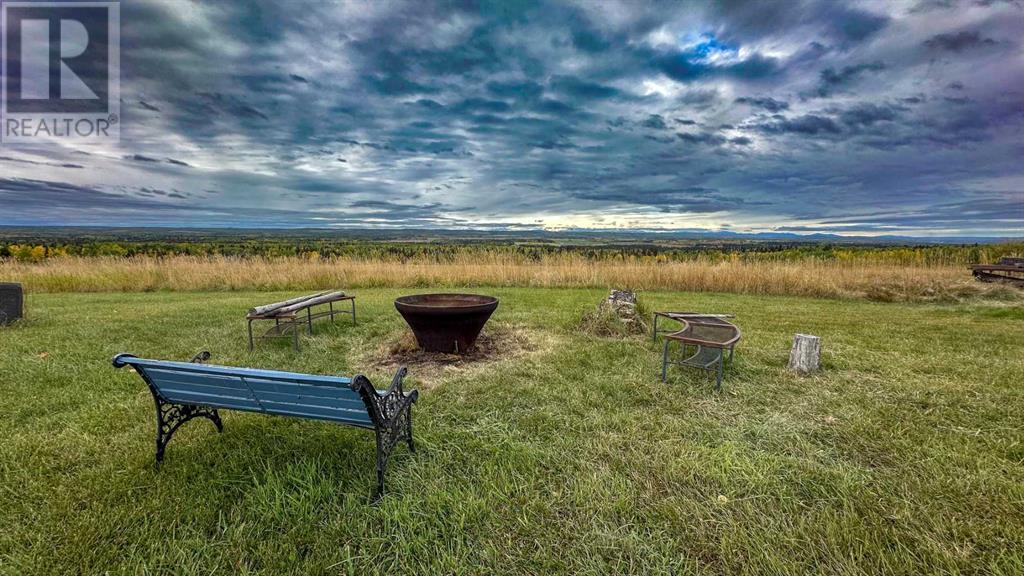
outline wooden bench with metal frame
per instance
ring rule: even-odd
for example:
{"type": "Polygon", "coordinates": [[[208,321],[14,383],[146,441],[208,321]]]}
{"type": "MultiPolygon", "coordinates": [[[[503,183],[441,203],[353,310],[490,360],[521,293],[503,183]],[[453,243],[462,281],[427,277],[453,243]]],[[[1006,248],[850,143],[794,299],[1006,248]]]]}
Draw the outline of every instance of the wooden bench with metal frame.
{"type": "Polygon", "coordinates": [[[299,418],[329,421],[374,431],[376,439],[376,461],[377,483],[374,501],[383,494],[385,470],[394,447],[401,441],[406,442],[410,451],[414,451],[411,410],[418,397],[418,391],[403,392],[402,381],[407,372],[405,367],[398,369],[387,391],[376,390],[365,376],[357,375],[352,378],[212,365],[204,364],[210,357],[209,352],[200,352],[189,363],[138,358],[130,354],[117,354],[112,361],[114,367],[131,366],[147,384],[156,405],[156,462],[158,467],[163,460],[165,448],[173,435],[183,424],[195,418],[208,418],[221,433],[224,427],[217,409],[228,409],[299,418]]]}
{"type": "Polygon", "coordinates": [[[299,350],[298,332],[302,323],[306,324],[308,333],[313,335],[313,320],[329,316],[333,323],[336,314],[351,315],[354,325],[356,321],[355,297],[339,291],[328,291],[300,297],[251,309],[246,316],[248,327],[249,349],[254,350],[253,322],[260,320],[273,320],[276,324],[263,334],[261,338],[292,337],[294,350],[299,350]],[[334,309],[334,302],[350,301],[351,311],[338,310],[334,309]],[[326,305],[329,309],[313,312],[313,307],[326,305]]]}

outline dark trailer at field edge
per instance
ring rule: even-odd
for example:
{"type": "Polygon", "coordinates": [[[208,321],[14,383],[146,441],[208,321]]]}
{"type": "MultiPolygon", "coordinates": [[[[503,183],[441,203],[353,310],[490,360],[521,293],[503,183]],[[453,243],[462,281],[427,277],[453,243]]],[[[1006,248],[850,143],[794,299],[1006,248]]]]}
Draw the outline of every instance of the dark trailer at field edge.
{"type": "Polygon", "coordinates": [[[985,282],[1005,282],[1024,287],[1024,258],[1002,257],[998,264],[982,264],[971,266],[972,273],[976,279],[985,282]]]}

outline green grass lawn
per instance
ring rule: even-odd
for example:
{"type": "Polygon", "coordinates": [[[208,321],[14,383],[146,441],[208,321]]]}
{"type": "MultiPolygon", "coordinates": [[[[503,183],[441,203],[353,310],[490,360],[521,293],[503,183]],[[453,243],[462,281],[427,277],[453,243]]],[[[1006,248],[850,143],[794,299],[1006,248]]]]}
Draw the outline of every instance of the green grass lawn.
{"type": "Polygon", "coordinates": [[[328,423],[225,411],[222,436],[205,420],[192,421],[174,436],[161,471],[154,469],[152,398],[138,375],[109,365],[115,352],[185,361],[199,350],[211,350],[214,363],[348,375],[364,371],[382,388],[391,375],[360,364],[403,326],[391,303],[399,290],[358,290],[360,323],[321,324],[297,354],[282,340],[247,350],[243,317],[247,307],[292,295],[281,293],[35,295],[29,301],[29,320],[0,332],[0,574],[72,573],[458,574],[633,573],[1023,573],[1024,563],[1024,307],[905,305],[774,297],[673,293],[643,293],[646,307],[733,312],[745,334],[722,393],[714,392],[711,374],[675,369],[667,386],[659,382],[660,348],[646,338],[602,338],[576,333],[579,317],[605,295],[601,290],[494,289],[502,302],[492,322],[519,327],[548,344],[513,361],[445,372],[439,381],[424,383],[413,369],[406,388],[425,387],[415,411],[416,455],[399,446],[388,470],[388,494],[376,508],[367,505],[375,477],[372,433],[328,423]],[[795,377],[784,368],[795,331],[823,337],[825,370],[814,377],[795,377]]]}

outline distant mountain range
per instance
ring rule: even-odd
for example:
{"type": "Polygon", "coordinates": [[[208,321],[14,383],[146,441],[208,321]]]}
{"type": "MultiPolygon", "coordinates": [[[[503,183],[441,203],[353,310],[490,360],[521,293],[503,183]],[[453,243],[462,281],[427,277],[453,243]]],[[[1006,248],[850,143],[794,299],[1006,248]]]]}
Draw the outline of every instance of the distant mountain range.
{"type": "Polygon", "coordinates": [[[644,242],[669,241],[716,242],[755,242],[881,244],[985,244],[1024,240],[1024,235],[1017,237],[947,236],[920,237],[896,235],[870,236],[823,233],[710,231],[699,229],[651,230],[591,229],[570,229],[550,230],[531,228],[447,229],[374,229],[334,228],[329,229],[307,228],[278,228],[256,229],[243,228],[109,227],[16,227],[0,226],[0,239],[15,240],[20,238],[89,239],[117,238],[122,239],[175,239],[182,240],[208,238],[304,238],[377,240],[386,241],[427,241],[431,239],[458,240],[545,240],[644,242]]]}

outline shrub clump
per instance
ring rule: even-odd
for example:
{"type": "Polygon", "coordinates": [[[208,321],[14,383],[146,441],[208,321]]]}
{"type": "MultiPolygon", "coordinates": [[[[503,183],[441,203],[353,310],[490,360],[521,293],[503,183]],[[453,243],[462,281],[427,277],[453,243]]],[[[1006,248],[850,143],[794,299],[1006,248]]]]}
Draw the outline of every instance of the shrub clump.
{"type": "Polygon", "coordinates": [[[647,312],[644,306],[637,300],[635,290],[616,290],[612,289],[607,298],[601,301],[596,308],[585,313],[580,321],[579,327],[581,331],[592,335],[605,337],[618,336],[627,336],[647,333],[649,328],[645,320],[647,312]]]}

